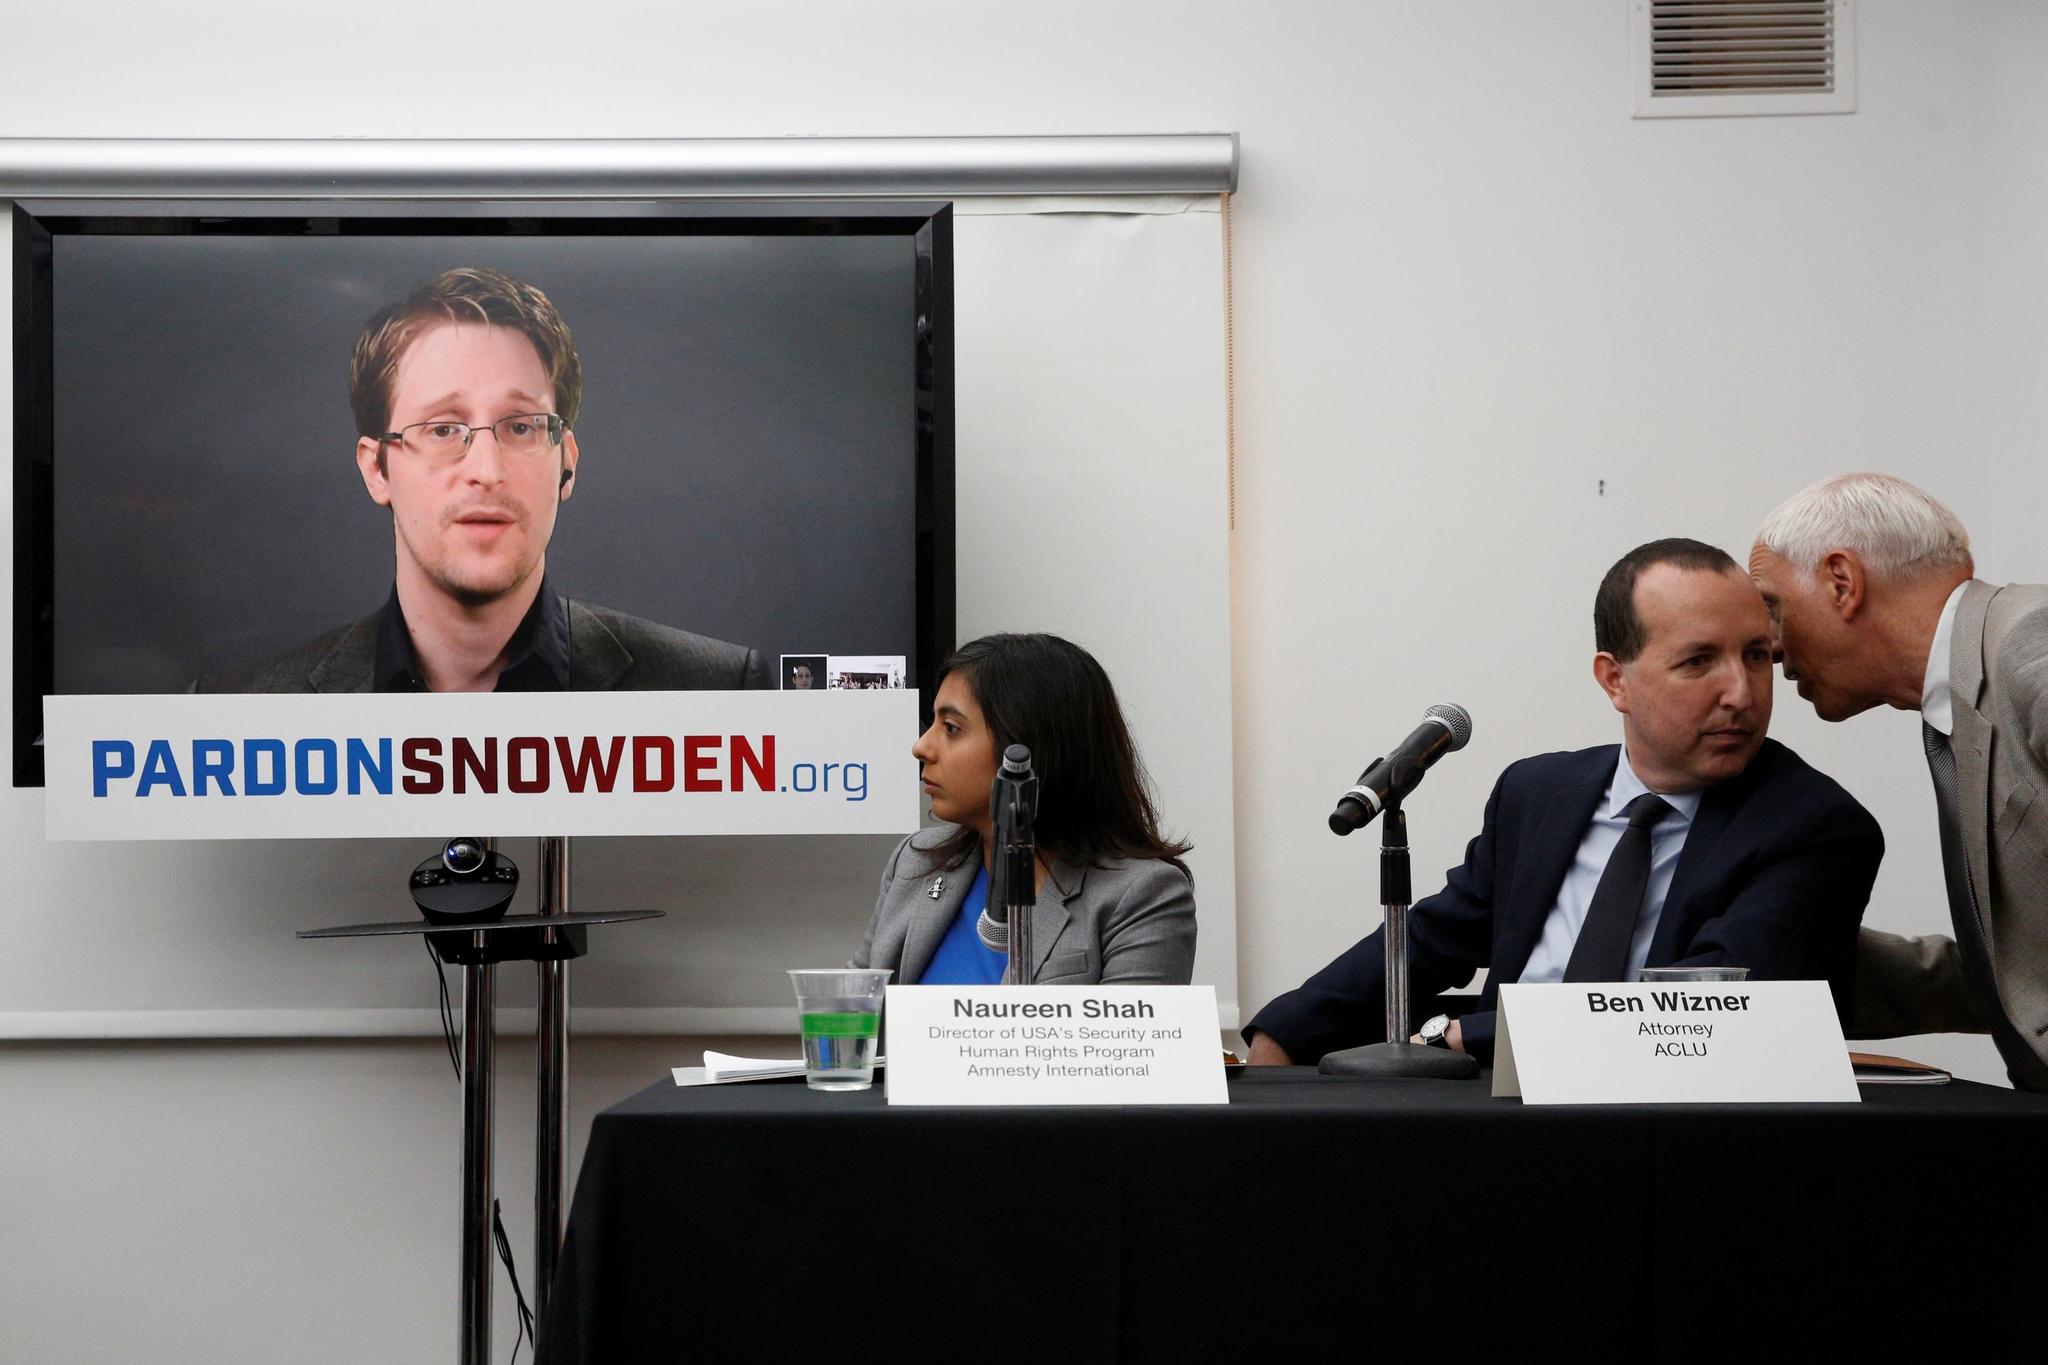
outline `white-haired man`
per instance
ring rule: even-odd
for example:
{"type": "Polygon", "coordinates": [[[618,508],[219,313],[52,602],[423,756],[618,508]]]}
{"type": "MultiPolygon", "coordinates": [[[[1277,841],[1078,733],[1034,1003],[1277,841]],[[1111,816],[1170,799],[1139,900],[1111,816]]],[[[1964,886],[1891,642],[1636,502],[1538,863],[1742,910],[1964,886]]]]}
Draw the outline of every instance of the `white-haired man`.
{"type": "Polygon", "coordinates": [[[1751,574],[1771,610],[1783,672],[1822,718],[1836,722],[1881,704],[1921,712],[1924,745],[1934,788],[1954,937],[1903,938],[1866,929],[1859,942],[1854,1028],[1867,1035],[1946,1031],[1991,1031],[2016,1086],[2048,1092],[2048,804],[2036,795],[2048,792],[2048,586],[1989,584],[1976,579],[1966,531],[1950,510],[1914,486],[1884,474],[1847,474],[1823,480],[1795,494],[1765,519],[1750,556],[1751,574]]]}

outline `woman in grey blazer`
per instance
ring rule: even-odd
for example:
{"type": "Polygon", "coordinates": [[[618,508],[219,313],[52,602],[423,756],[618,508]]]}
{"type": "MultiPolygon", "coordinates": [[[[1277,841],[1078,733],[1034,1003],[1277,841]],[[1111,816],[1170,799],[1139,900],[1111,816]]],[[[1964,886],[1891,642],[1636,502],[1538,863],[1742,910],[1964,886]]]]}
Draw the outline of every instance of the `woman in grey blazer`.
{"type": "Polygon", "coordinates": [[[912,747],[938,824],[903,840],[885,868],[873,917],[853,966],[894,968],[897,984],[991,984],[1004,979],[1005,955],[986,946],[974,931],[987,897],[991,790],[1001,753],[1013,742],[1029,747],[1040,786],[1036,823],[1038,882],[1032,922],[1035,984],[1185,984],[1191,979],[1196,935],[1192,882],[1181,857],[1190,845],[1163,839],[1128,728],[1107,675],[1088,652],[1057,636],[1002,634],[979,639],[958,650],[942,668],[930,726],[912,747]]]}

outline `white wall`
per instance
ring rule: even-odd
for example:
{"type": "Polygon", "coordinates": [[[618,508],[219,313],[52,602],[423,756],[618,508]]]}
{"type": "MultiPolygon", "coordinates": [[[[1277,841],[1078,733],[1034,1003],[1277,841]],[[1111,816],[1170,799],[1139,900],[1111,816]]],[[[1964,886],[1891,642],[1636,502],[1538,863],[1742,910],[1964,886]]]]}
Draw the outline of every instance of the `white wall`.
{"type": "MultiPolygon", "coordinates": [[[[2003,32],[1961,5],[1863,5],[1860,112],[1848,117],[1631,121],[1626,116],[1626,5],[1374,9],[1355,34],[1314,43],[1324,67],[1294,70],[1303,98],[1246,120],[1238,316],[1241,418],[1236,608],[1242,995],[1248,1011],[1315,968],[1375,919],[1372,850],[1322,832],[1329,795],[1435,699],[1460,700],[1476,716],[1473,745],[1435,773],[1411,809],[1421,891],[1459,856],[1498,769],[1521,753],[1611,740],[1619,728],[1589,676],[1591,592],[1606,564],[1650,536],[1689,533],[1743,552],[1766,510],[1809,479],[1846,468],[1886,468],[1928,485],[1981,525],[1989,507],[1983,445],[1982,117],[1977,82],[2003,32]],[[1370,582],[1357,571],[1368,559],[1392,571],[1370,582]]],[[[1885,927],[1932,930],[1946,922],[1931,804],[1911,715],[1886,712],[1841,728],[1821,725],[1787,686],[1773,732],[1842,780],[1880,817],[1892,847],[1869,917],[1885,927]]],[[[1974,1074],[1998,1075],[1987,1046],[1940,1047],[1974,1074]]]]}
{"type": "Polygon", "coordinates": [[[1982,97],[1983,151],[1981,185],[1982,240],[1975,251],[1957,250],[1952,261],[1960,276],[1980,281],[1983,304],[1982,391],[1986,488],[1993,493],[1985,515],[1971,523],[1980,574],[1997,581],[2048,581],[2048,536],[2044,536],[2042,514],[2048,503],[2048,387],[2043,381],[2042,360],[2048,353],[2048,176],[2048,104],[2033,60],[2048,46],[2048,8],[2021,0],[2001,0],[1991,8],[1996,41],[1987,46],[1982,97]]]}
{"type": "MultiPolygon", "coordinates": [[[[226,1365],[230,1362],[408,1365],[455,1358],[460,1090],[438,1040],[292,1043],[15,1044],[0,1064],[0,1264],[0,1360],[10,1365],[226,1365]]],[[[498,1050],[496,1191],[532,1302],[533,1097],[531,1040],[504,1039],[498,1050]]],[[[658,1039],[616,1039],[576,1046],[569,1161],[579,1165],[593,1114],[696,1056],[658,1039]]],[[[498,1276],[494,1359],[508,1358],[514,1332],[510,1292],[498,1276]]],[[[746,1054],[762,1039],[698,1040],[746,1054]]]]}
{"type": "MultiPolygon", "coordinates": [[[[1653,534],[1690,533],[1740,550],[1770,504],[1810,478],[1851,466],[1896,470],[1947,497],[1976,531],[1987,573],[2048,579],[2034,515],[2045,478],[2037,462],[2048,205],[2038,179],[2048,111],[2031,75],[2048,55],[2048,23],[2034,6],[1861,0],[1861,110],[1833,118],[1630,122],[1624,1],[1424,3],[861,4],[352,4],[325,10],[206,0],[184,7],[96,3],[36,7],[7,21],[0,136],[652,136],[1239,131],[1246,164],[1234,209],[1239,448],[1233,570],[1240,996],[1249,1009],[1295,982],[1373,922],[1370,844],[1330,838],[1321,816],[1362,761],[1439,698],[1471,707],[1478,735],[1413,805],[1421,883],[1456,859],[1497,769],[1525,751],[1603,741],[1615,732],[1588,677],[1590,591],[1608,561],[1653,534]],[[419,90],[423,56],[461,74],[447,90],[419,90]],[[492,79],[503,69],[534,72],[526,90],[492,79]]],[[[335,1361],[438,1358],[452,1335],[452,1088],[424,1046],[31,1047],[0,1056],[0,1261],[31,1272],[0,1277],[0,1357],[100,1360],[272,1359],[285,1304],[317,1323],[335,1361]]],[[[1930,801],[1907,714],[1823,727],[1784,689],[1775,733],[1842,778],[1882,819],[1892,846],[1871,920],[1929,930],[1944,921],[1930,801]]],[[[683,1048],[586,1040],[579,1048],[580,1112],[635,1088],[683,1048]]],[[[1973,1041],[1911,1048],[1990,1075],[1988,1049],[1973,1041]]],[[[507,1085],[508,1132],[527,1112],[507,1085]]]]}

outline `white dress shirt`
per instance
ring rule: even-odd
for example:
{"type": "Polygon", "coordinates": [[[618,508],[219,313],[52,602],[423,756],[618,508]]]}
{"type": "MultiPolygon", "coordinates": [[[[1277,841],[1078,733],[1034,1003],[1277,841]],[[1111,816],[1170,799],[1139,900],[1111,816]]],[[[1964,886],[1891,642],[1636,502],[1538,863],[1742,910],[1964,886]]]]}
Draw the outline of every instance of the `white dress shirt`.
{"type": "MultiPolygon", "coordinates": [[[[1616,771],[1582,838],[1539,939],[1519,979],[1523,983],[1552,983],[1561,981],[1601,877],[1628,823],[1623,810],[1633,799],[1650,791],[1631,767],[1625,744],[1618,758],[1616,771]]],[[[1701,799],[1700,791],[1658,794],[1675,810],[1651,829],[1651,866],[1643,905],[1639,912],[1628,958],[1627,979],[1636,979],[1646,961],[1675,869],[1701,799]]]]}
{"type": "Polygon", "coordinates": [[[1923,683],[1922,719],[1925,723],[1945,736],[1953,736],[1953,712],[1949,676],[1951,645],[1954,621],[1963,593],[1970,580],[1966,580],[1955,587],[1943,607],[1931,645],[1923,683]]]}

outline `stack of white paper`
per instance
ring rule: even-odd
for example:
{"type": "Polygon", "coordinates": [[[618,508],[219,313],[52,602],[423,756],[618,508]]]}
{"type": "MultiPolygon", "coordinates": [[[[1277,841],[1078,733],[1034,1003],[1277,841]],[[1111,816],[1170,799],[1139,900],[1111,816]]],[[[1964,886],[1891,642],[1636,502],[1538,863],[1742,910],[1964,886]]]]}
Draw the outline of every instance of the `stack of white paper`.
{"type": "Polygon", "coordinates": [[[706,1085],[750,1080],[794,1077],[803,1075],[804,1065],[801,1059],[772,1059],[744,1058],[706,1049],[703,1067],[672,1067],[672,1075],[677,1086],[706,1085]]]}
{"type": "MultiPolygon", "coordinates": [[[[672,1067],[672,1075],[677,1086],[691,1086],[798,1077],[805,1073],[802,1059],[774,1059],[744,1058],[706,1049],[703,1067],[672,1067]]],[[[883,1059],[877,1056],[876,1067],[883,1065],[883,1059]]]]}
{"type": "Polygon", "coordinates": [[[704,1068],[711,1080],[728,1080],[755,1077],[801,1075],[804,1068],[803,1058],[765,1059],[740,1057],[707,1050],[704,1055],[704,1068]]]}

